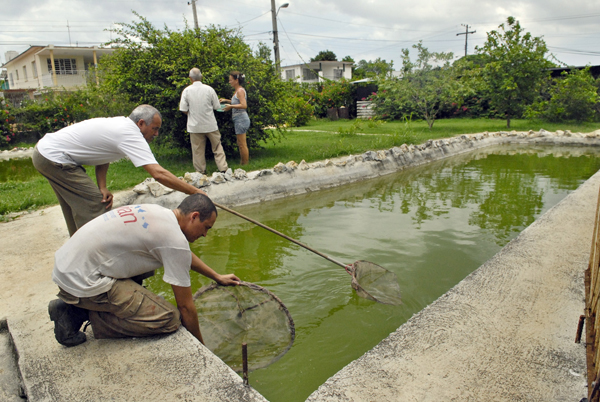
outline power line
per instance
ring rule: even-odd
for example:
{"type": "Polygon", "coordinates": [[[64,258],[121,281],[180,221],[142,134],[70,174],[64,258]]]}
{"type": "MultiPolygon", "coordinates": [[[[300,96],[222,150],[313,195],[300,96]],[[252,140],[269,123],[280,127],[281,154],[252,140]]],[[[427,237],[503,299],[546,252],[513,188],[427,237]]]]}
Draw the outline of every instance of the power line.
{"type": "Polygon", "coordinates": [[[272,12],[270,10],[258,16],[251,19],[234,25],[235,26],[240,26],[240,27],[250,22],[270,13],[272,12]]]}
{"type": "Polygon", "coordinates": [[[350,22],[331,19],[320,17],[312,16],[304,14],[296,13],[288,11],[286,14],[292,14],[306,17],[316,19],[328,21],[333,22],[337,22],[346,25],[351,25],[362,26],[381,29],[391,30],[398,31],[421,32],[432,32],[430,31],[414,30],[410,29],[392,28],[387,27],[379,25],[373,25],[354,23],[350,22]]]}
{"type": "Polygon", "coordinates": [[[583,55],[600,56],[600,51],[590,51],[571,49],[559,47],[550,46],[546,46],[551,50],[555,50],[558,52],[562,53],[579,54],[583,55]]]}

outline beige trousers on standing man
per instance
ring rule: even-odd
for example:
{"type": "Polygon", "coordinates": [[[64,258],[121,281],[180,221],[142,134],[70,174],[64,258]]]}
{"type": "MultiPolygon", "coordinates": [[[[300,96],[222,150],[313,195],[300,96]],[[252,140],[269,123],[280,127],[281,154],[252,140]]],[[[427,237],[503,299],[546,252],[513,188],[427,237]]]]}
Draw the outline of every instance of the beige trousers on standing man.
{"type": "Polygon", "coordinates": [[[108,211],[105,204],[102,203],[103,196],[98,187],[87,174],[83,167],[75,164],[61,164],[53,162],[49,160],[39,153],[36,146],[32,156],[32,162],[34,166],[49,182],[57,197],[65,219],[70,236],[86,223],[108,211]]]}
{"type": "Polygon", "coordinates": [[[218,170],[222,172],[227,170],[228,166],[223,148],[221,144],[221,136],[219,130],[207,133],[190,133],[190,137],[193,157],[193,165],[197,172],[206,173],[206,164],[205,153],[206,139],[208,138],[211,144],[212,150],[218,170]]]}

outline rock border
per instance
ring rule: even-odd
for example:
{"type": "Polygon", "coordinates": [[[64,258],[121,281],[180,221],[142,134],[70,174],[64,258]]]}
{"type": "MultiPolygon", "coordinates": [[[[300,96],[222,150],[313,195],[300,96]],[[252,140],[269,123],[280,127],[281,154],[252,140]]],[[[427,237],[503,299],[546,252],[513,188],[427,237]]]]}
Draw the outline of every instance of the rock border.
{"type": "MultiPolygon", "coordinates": [[[[403,145],[385,150],[369,151],[359,155],[354,155],[310,163],[290,161],[284,164],[280,162],[272,168],[249,172],[237,168],[233,173],[230,168],[224,173],[214,172],[211,177],[195,172],[185,174],[181,179],[194,186],[203,190],[216,202],[232,206],[261,202],[338,186],[389,174],[405,169],[474,150],[494,145],[509,144],[543,144],[593,146],[600,146],[600,130],[585,134],[566,131],[549,132],[543,129],[536,132],[531,130],[527,132],[506,131],[465,134],[445,139],[430,140],[418,145],[403,145]]],[[[152,179],[147,179],[132,190],[121,193],[115,201],[115,206],[146,203],[158,204],[168,208],[176,208],[186,195],[168,188],[152,179]]]]}
{"type": "Polygon", "coordinates": [[[33,147],[29,148],[21,147],[16,147],[10,150],[4,150],[0,151],[0,161],[3,161],[13,159],[31,158],[33,151],[33,147]]]}

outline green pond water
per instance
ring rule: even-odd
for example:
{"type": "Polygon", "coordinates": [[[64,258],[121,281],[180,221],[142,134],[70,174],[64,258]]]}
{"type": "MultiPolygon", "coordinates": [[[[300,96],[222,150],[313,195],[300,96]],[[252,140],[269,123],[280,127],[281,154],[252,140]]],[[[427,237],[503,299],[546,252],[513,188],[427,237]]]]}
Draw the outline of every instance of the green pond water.
{"type": "MultiPolygon", "coordinates": [[[[296,340],[289,352],[271,366],[250,373],[250,384],[272,402],[303,401],[324,382],[350,362],[364,354],[415,314],[434,301],[489,259],[537,218],[565,197],[600,168],[600,149],[589,147],[527,147],[503,146],[476,151],[376,179],[290,198],[241,207],[235,209],[344,263],[362,259],[381,265],[397,274],[402,291],[403,304],[399,306],[382,305],[358,297],[350,285],[350,276],[340,267],[276,235],[223,211],[208,236],[194,243],[191,248],[206,262],[220,273],[234,273],[244,280],[258,284],[272,291],[285,303],[295,322],[296,340]]],[[[29,159],[0,160],[0,181],[26,181],[37,175],[29,159]]],[[[170,286],[164,283],[160,271],[146,282],[149,288],[174,302],[170,286]]],[[[211,281],[192,272],[192,286],[194,291],[211,281]]]]}
{"type": "MultiPolygon", "coordinates": [[[[487,149],[414,168],[381,178],[290,198],[235,209],[346,264],[361,259],[372,261],[396,273],[403,293],[403,304],[399,306],[382,305],[358,297],[350,286],[350,276],[340,267],[265,230],[223,211],[207,237],[194,243],[192,249],[206,262],[220,273],[234,273],[245,281],[257,283],[275,293],[287,306],[295,322],[297,339],[289,352],[270,367],[250,372],[250,384],[272,402],[303,401],[328,378],[373,347],[415,314],[438,298],[489,259],[537,218],[575,189],[600,168],[600,150],[593,148],[505,147],[487,149]]],[[[155,291],[174,301],[170,287],[161,281],[162,271],[146,282],[155,291]]],[[[210,281],[192,272],[192,286],[194,291],[210,281]]]]}
{"type": "Polygon", "coordinates": [[[32,164],[31,158],[21,158],[17,159],[13,159],[0,161],[0,183],[11,181],[21,182],[30,180],[39,174],[32,164]]]}

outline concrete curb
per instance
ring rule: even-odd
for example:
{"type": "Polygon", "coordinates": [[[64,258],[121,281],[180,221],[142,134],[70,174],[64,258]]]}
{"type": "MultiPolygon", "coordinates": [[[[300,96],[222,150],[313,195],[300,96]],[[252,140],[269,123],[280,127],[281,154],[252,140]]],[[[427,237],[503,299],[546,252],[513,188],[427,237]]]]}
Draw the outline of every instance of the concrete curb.
{"type": "Polygon", "coordinates": [[[112,400],[135,401],[234,401],[263,402],[267,400],[250,386],[244,386],[241,378],[183,328],[170,336],[109,340],[94,340],[91,330],[87,330],[88,342],[73,348],[66,348],[54,341],[53,326],[45,310],[39,310],[8,321],[15,347],[28,401],[95,401],[112,400]]]}

